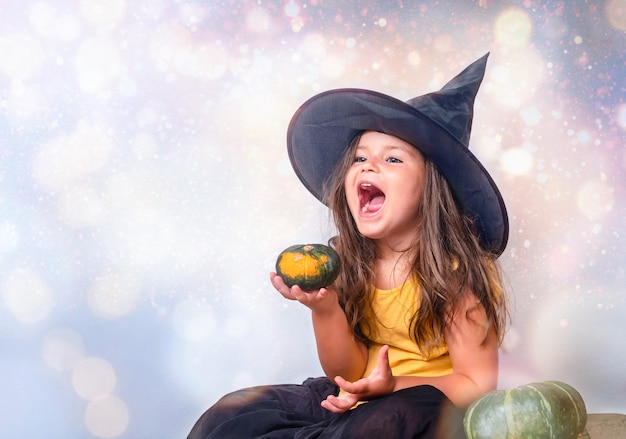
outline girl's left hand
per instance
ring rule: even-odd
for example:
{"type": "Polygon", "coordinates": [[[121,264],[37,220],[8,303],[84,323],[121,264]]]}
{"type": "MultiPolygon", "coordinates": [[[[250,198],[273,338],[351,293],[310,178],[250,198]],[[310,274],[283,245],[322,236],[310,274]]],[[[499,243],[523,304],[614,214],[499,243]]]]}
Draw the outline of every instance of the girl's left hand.
{"type": "Polygon", "coordinates": [[[284,297],[290,300],[298,301],[312,310],[318,312],[326,312],[337,311],[339,309],[337,294],[331,287],[308,291],[304,291],[297,285],[290,287],[286,285],[281,277],[274,272],[270,272],[270,280],[275,289],[284,297]]]}
{"type": "Polygon", "coordinates": [[[338,386],[347,393],[340,396],[330,395],[320,404],[326,409],[335,413],[343,413],[350,409],[359,401],[369,400],[388,395],[394,391],[396,382],[389,364],[388,351],[388,346],[384,345],[380,350],[376,366],[369,376],[354,382],[347,381],[341,377],[336,377],[335,381],[338,386]]]}

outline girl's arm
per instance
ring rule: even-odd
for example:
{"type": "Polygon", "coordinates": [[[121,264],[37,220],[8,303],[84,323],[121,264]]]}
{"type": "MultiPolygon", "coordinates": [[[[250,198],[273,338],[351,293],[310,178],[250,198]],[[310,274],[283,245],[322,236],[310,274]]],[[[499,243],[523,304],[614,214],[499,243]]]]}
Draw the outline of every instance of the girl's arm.
{"type": "Polygon", "coordinates": [[[285,285],[282,279],[275,273],[271,273],[270,278],[273,285],[283,296],[291,300],[297,300],[311,309],[313,326],[320,363],[327,377],[333,381],[338,375],[354,382],[363,376],[367,362],[367,349],[364,344],[356,340],[347,321],[345,314],[339,304],[336,290],[329,288],[322,288],[318,290],[305,292],[297,286],[290,288],[285,285]]]}
{"type": "Polygon", "coordinates": [[[348,411],[357,401],[383,396],[397,390],[420,385],[431,385],[439,389],[457,406],[466,407],[482,395],[496,388],[498,371],[498,346],[496,337],[493,331],[489,331],[486,340],[487,320],[484,308],[479,304],[473,294],[467,294],[446,333],[446,339],[454,373],[438,377],[393,376],[388,360],[386,348],[381,349],[376,367],[370,376],[354,382],[337,377],[335,381],[349,394],[338,398],[330,395],[323,405],[327,409],[336,412],[348,411]]]}
{"type": "Polygon", "coordinates": [[[492,329],[487,333],[488,324],[485,310],[478,302],[473,294],[467,294],[446,334],[446,339],[452,364],[453,373],[445,376],[428,378],[412,377],[396,377],[394,390],[422,384],[430,384],[438,388],[457,406],[466,407],[479,397],[496,388],[498,375],[498,344],[496,336],[492,329]]]}

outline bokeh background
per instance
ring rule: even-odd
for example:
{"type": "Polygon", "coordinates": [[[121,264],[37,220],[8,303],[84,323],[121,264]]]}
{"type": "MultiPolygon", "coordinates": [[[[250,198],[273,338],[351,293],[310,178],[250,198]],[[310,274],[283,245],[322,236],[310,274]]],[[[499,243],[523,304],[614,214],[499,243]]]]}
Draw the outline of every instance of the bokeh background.
{"type": "Polygon", "coordinates": [[[474,59],[491,51],[486,77],[478,96],[471,147],[497,180],[509,208],[511,227],[509,246],[501,258],[511,289],[514,319],[501,357],[500,388],[551,378],[568,382],[581,391],[590,412],[626,412],[626,90],[626,0],[582,1],[479,1],[192,0],[0,0],[0,414],[0,437],[95,438],[183,438],[201,413],[224,393],[249,385],[300,381],[320,373],[307,309],[279,297],[267,280],[279,251],[294,243],[325,242],[333,232],[326,210],[299,184],[286,155],[285,136],[290,117],[300,104],[317,92],[336,87],[366,87],[406,99],[437,89],[474,59]]]}

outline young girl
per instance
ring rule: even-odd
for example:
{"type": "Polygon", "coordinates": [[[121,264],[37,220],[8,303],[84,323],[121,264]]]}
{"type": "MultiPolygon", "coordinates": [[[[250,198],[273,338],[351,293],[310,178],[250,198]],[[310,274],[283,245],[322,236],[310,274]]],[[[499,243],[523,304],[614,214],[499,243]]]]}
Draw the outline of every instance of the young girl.
{"type": "Polygon", "coordinates": [[[199,419],[188,438],[462,438],[462,410],[478,397],[496,388],[498,368],[498,348],[502,341],[507,317],[506,300],[496,259],[504,250],[508,236],[508,219],[502,198],[492,179],[468,149],[474,99],[483,77],[487,58],[485,54],[437,92],[404,102],[369,90],[343,89],[323,93],[310,99],[295,113],[288,131],[288,153],[298,177],[313,194],[330,207],[338,232],[330,242],[341,258],[342,270],[335,284],[315,291],[304,291],[297,286],[289,288],[276,273],[270,273],[271,283],[285,298],[301,302],[311,310],[319,358],[326,377],[306,380],[302,385],[274,385],[241,390],[225,396],[199,419]]]}

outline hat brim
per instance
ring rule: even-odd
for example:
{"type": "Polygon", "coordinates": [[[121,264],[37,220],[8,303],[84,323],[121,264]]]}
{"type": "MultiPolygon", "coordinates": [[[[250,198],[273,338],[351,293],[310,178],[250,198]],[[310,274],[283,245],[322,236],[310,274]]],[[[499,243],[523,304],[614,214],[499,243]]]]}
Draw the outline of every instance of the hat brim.
{"type": "Polygon", "coordinates": [[[465,213],[474,219],[480,234],[479,239],[483,248],[497,255],[502,254],[508,239],[508,217],[503,199],[494,181],[472,152],[443,127],[409,104],[384,94],[369,90],[357,89],[337,89],[321,93],[306,101],[295,113],[288,128],[287,143],[289,158],[298,177],[304,185],[315,197],[324,202],[324,189],[342,156],[358,133],[367,130],[375,130],[398,137],[413,145],[428,159],[433,162],[448,181],[455,196],[465,213]]]}

